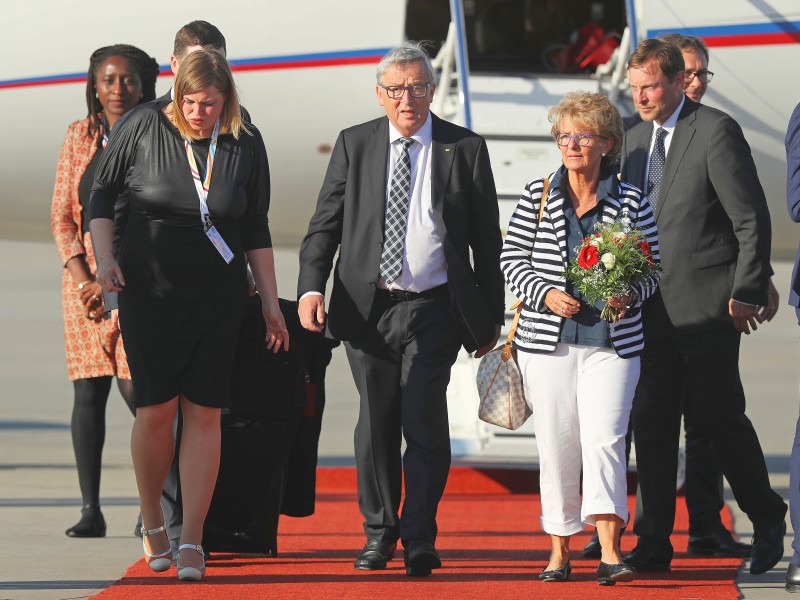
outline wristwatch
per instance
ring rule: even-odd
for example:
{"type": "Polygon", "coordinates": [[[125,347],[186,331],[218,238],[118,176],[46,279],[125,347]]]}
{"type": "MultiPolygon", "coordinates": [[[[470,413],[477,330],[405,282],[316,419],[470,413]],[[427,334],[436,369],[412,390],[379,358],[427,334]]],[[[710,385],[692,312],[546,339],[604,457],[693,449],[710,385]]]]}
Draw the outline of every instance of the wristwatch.
{"type": "Polygon", "coordinates": [[[82,291],[88,284],[92,283],[92,280],[86,280],[81,282],[77,285],[77,289],[78,291],[82,291]]]}

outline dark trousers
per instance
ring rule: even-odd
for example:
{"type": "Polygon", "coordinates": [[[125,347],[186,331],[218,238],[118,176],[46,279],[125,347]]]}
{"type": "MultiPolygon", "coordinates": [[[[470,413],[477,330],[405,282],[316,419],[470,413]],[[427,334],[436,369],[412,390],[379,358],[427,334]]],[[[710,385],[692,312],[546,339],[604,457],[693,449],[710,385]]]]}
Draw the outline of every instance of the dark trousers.
{"type": "Polygon", "coordinates": [[[445,487],[451,459],[446,397],[451,368],[456,359],[460,344],[455,318],[445,299],[419,299],[397,302],[378,292],[366,328],[359,338],[345,343],[348,358],[360,399],[360,410],[354,438],[357,472],[359,508],[365,520],[364,528],[367,539],[392,543],[401,538],[405,545],[412,540],[436,541],[436,510],[445,487]],[[401,485],[405,483],[405,498],[400,518],[401,485]],[[401,442],[405,438],[406,452],[401,457],[401,442]]]}
{"type": "Polygon", "coordinates": [[[731,327],[693,335],[681,334],[663,323],[649,329],[646,321],[646,341],[642,359],[642,372],[634,400],[632,414],[642,508],[634,524],[634,531],[644,543],[668,544],[675,517],[675,491],[680,421],[686,401],[691,424],[708,444],[718,464],[730,485],[737,503],[758,529],[784,519],[786,506],[781,497],[771,489],[763,453],[753,426],[745,414],[745,397],[738,370],[740,335],[731,327]]]}
{"type": "Polygon", "coordinates": [[[699,400],[691,398],[691,390],[687,390],[688,399],[684,399],[684,417],[686,464],[685,498],[689,517],[689,536],[709,535],[723,528],[720,512],[724,506],[724,496],[723,477],[718,460],[711,445],[705,438],[694,414],[694,407],[699,400]]]}
{"type": "MultiPolygon", "coordinates": [[[[706,536],[725,529],[721,519],[720,512],[724,506],[724,495],[723,476],[711,445],[703,437],[697,425],[692,409],[694,401],[683,400],[684,413],[685,447],[686,456],[684,492],[689,518],[689,536],[706,536]]],[[[635,519],[643,518],[641,496],[637,486],[637,498],[635,512],[635,519]]],[[[629,458],[632,423],[626,441],[626,459],[629,458]]]]}

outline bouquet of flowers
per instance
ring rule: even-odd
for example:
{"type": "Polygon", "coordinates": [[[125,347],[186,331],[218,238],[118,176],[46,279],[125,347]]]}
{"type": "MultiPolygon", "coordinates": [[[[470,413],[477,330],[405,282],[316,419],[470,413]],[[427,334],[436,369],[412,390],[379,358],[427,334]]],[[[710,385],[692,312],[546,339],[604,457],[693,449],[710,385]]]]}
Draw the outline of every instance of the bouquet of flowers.
{"type": "Polygon", "coordinates": [[[619,319],[619,309],[608,305],[607,300],[613,298],[621,299],[630,292],[631,285],[647,282],[660,276],[660,267],[654,262],[650,246],[642,231],[630,227],[625,223],[616,221],[612,223],[599,222],[595,225],[596,232],[584,239],[580,246],[575,248],[578,256],[568,267],[564,274],[576,290],[583,294],[589,303],[593,304],[599,300],[606,301],[600,317],[614,323],[619,319]]]}

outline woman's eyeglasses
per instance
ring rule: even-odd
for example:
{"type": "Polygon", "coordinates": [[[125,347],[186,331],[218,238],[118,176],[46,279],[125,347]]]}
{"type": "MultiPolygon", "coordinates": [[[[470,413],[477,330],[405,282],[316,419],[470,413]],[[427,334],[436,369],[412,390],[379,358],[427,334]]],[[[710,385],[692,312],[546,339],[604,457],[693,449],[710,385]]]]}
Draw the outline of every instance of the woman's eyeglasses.
{"type": "Polygon", "coordinates": [[[560,133],[555,134],[555,140],[558,145],[564,147],[568,146],[573,139],[579,146],[588,146],[592,140],[593,134],[591,133],[578,133],[574,134],[560,133]]]}

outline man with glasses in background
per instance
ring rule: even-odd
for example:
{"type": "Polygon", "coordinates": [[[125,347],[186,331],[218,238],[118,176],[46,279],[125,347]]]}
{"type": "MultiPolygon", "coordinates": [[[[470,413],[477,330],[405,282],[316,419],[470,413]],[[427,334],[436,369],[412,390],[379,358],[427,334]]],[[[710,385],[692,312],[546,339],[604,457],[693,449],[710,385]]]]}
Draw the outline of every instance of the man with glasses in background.
{"type": "Polygon", "coordinates": [[[504,285],[499,263],[501,243],[497,198],[485,140],[470,131],[441,120],[429,111],[435,88],[433,68],[419,44],[407,42],[389,52],[378,64],[376,94],[387,116],[342,131],[336,143],[309,228],[301,246],[298,291],[300,321],[305,328],[343,340],[360,399],[360,410],[354,438],[359,502],[367,542],[354,562],[357,570],[383,569],[393,556],[399,539],[403,543],[406,575],[423,576],[442,565],[435,547],[437,509],[450,469],[450,446],[446,394],[451,368],[462,345],[478,358],[494,347],[504,320],[504,285]],[[323,296],[337,250],[338,255],[328,313],[323,296]],[[401,485],[405,485],[405,499],[400,512],[401,485]],[[403,437],[407,448],[400,454],[403,437]]]}
{"type": "Polygon", "coordinates": [[[669,570],[673,552],[670,536],[674,527],[679,433],[684,406],[691,414],[698,432],[708,442],[739,504],[755,526],[749,572],[757,575],[770,569],[782,558],[786,504],[771,488],[763,452],[752,424],[745,414],[745,399],[738,368],[740,335],[755,330],[764,319],[769,295],[771,228],[769,214],[750,149],[737,122],[724,113],[695,102],[684,95],[685,63],[679,47],[663,40],[651,39],[641,42],[629,60],[628,71],[633,100],[643,121],[628,131],[622,146],[622,179],[642,188],[652,205],[660,233],[659,246],[663,273],[657,293],[642,304],[645,339],[641,374],[633,405],[632,416],[642,508],[633,525],[638,544],[624,560],[641,572],[669,570]]]}

